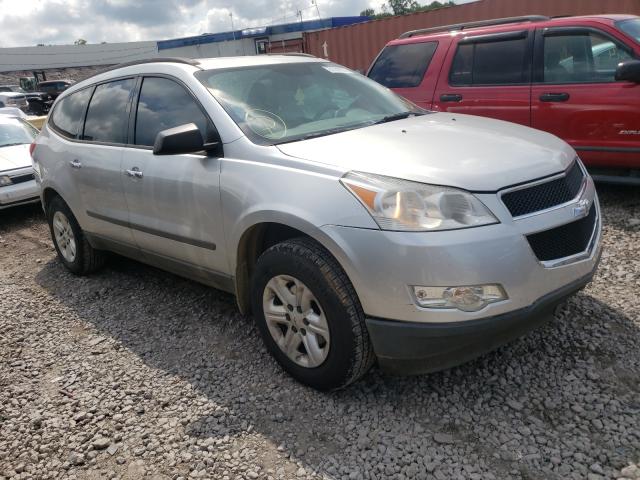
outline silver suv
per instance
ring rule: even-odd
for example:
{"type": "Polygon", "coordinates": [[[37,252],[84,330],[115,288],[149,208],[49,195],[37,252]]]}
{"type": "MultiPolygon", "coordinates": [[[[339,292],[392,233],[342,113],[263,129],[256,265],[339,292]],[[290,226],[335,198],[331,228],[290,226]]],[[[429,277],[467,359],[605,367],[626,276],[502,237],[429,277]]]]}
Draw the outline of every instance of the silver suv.
{"type": "Polygon", "coordinates": [[[571,146],[551,135],[509,123],[471,116],[426,112],[365,77],[333,63],[301,55],[182,60],[169,59],[123,65],[76,84],[61,95],[36,142],[32,157],[59,260],[75,274],[88,274],[103,264],[105,251],[113,251],[236,294],[239,311],[253,315],[267,347],[283,368],[298,380],[319,389],[342,388],[362,376],[376,360],[385,369],[401,373],[429,372],[456,365],[517,337],[550,316],[555,305],[590,281],[600,257],[601,214],[593,183],[571,146]]]}

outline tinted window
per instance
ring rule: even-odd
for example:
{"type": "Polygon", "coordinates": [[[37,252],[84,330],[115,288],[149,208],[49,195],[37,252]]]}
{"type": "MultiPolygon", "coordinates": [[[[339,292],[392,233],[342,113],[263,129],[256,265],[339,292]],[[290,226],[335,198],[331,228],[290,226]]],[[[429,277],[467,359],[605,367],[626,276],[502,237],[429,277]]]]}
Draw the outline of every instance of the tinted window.
{"type": "Polygon", "coordinates": [[[92,88],[87,88],[69,95],[58,102],[51,116],[51,122],[55,129],[61,134],[70,138],[77,138],[80,133],[83,118],[89,98],[91,97],[92,88]]]}
{"type": "Polygon", "coordinates": [[[193,122],[198,126],[205,140],[210,138],[213,128],[207,118],[191,96],[182,86],[171,80],[157,77],[147,77],[143,81],[138,104],[135,131],[135,145],[153,146],[157,135],[160,131],[193,122]]]}
{"type": "Polygon", "coordinates": [[[544,83],[579,83],[602,82],[614,82],[615,72],[618,64],[632,58],[629,53],[604,35],[594,32],[581,32],[576,34],[547,36],[544,37],[544,83]]]}
{"type": "Polygon", "coordinates": [[[499,85],[528,83],[529,62],[526,56],[527,46],[527,38],[491,42],[473,43],[467,43],[459,45],[455,55],[450,76],[450,84],[455,85],[499,85]]]}
{"type": "Polygon", "coordinates": [[[125,143],[128,124],[128,103],[130,95],[135,85],[135,79],[126,79],[102,84],[97,86],[89,104],[84,130],[83,139],[97,142],[118,143],[125,143]]]}
{"type": "Polygon", "coordinates": [[[427,42],[423,43],[417,43],[387,46],[380,55],[368,75],[372,79],[386,86],[391,88],[414,87],[420,84],[437,48],[437,42],[427,42]]]}

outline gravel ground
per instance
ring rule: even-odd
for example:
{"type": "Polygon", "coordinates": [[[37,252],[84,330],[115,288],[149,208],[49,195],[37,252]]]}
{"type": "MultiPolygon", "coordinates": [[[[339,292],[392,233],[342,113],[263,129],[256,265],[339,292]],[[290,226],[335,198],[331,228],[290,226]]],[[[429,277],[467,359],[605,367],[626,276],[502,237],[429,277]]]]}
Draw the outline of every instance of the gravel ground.
{"type": "Polygon", "coordinates": [[[157,478],[234,478],[563,479],[640,478],[640,189],[602,188],[605,225],[605,253],[595,282],[559,309],[554,322],[497,351],[458,368],[426,376],[402,378],[387,376],[376,370],[345,391],[325,395],[299,385],[282,372],[266,352],[251,322],[236,312],[233,297],[137,263],[114,257],[106,269],[86,279],[71,275],[56,261],[46,225],[37,207],[0,212],[0,478],[157,478]]]}

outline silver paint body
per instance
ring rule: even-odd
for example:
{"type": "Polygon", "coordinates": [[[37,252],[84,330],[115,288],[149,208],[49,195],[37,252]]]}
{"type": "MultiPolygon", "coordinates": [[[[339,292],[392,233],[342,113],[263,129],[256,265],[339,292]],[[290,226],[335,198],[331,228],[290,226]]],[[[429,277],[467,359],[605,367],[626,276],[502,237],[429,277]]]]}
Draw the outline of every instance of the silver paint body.
{"type": "MultiPolygon", "coordinates": [[[[89,84],[126,75],[163,74],[180,79],[207,111],[222,139],[225,154],[221,159],[198,155],[154,156],[150,150],[67,141],[46,125],[37,140],[35,163],[39,166],[42,192],[52,188],[65,199],[84,231],[111,242],[109,247],[155,264],[158,258],[179,262],[190,277],[198,269],[225,277],[233,290],[238,263],[238,245],[249,228],[266,221],[294,227],[317,240],[336,257],[353,284],[367,316],[413,322],[456,322],[492,316],[526,307],[539,298],[593,271],[600,248],[600,219],[592,248],[581,257],[561,266],[544,265],[536,259],[524,235],[562,225],[575,219],[573,209],[580,200],[595,204],[600,217],[594,184],[589,177],[579,197],[569,204],[519,219],[513,219],[496,192],[506,187],[563,172],[577,156],[570,146],[552,135],[518,125],[477,117],[439,113],[387,123],[324,137],[277,146],[258,146],[249,140],[194,75],[199,68],[184,64],[159,63],[132,66],[108,72],[71,86],[58,100],[89,84]],[[452,231],[413,233],[381,231],[364,207],[338,181],[351,170],[387,175],[421,182],[458,187],[474,192],[499,220],[498,224],[452,231]],[[454,310],[428,310],[417,307],[410,293],[410,285],[449,286],[496,283],[503,285],[510,299],[471,313],[454,310]],[[125,171],[136,167],[145,174],[141,179],[128,176],[125,171]],[[69,166],[72,160],[79,160],[81,168],[69,166]],[[117,219],[119,225],[101,218],[117,219]],[[202,245],[215,244],[215,250],[202,245]]],[[[207,69],[268,63],[322,61],[293,55],[203,59],[200,67],[207,69]]]]}

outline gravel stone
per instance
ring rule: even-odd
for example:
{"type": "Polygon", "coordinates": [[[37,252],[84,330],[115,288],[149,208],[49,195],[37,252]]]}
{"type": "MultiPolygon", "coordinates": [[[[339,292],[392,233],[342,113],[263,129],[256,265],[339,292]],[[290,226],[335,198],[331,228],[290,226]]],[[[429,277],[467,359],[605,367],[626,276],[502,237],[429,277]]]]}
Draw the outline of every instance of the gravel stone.
{"type": "Polygon", "coordinates": [[[238,314],[233,296],[114,255],[102,271],[82,278],[68,273],[57,260],[40,207],[21,207],[0,212],[0,479],[44,479],[218,479],[409,480],[640,479],[640,229],[628,220],[640,218],[640,189],[599,186],[604,226],[602,262],[592,284],[558,307],[553,321],[481,358],[444,372],[412,377],[392,377],[375,369],[344,392],[320,393],[297,384],[280,369],[266,351],[252,321],[238,314]]]}

